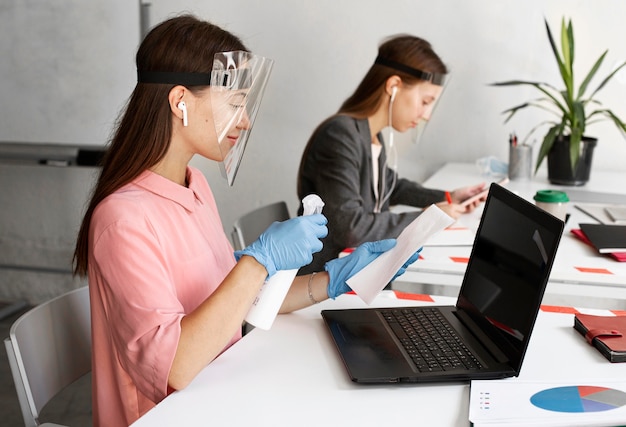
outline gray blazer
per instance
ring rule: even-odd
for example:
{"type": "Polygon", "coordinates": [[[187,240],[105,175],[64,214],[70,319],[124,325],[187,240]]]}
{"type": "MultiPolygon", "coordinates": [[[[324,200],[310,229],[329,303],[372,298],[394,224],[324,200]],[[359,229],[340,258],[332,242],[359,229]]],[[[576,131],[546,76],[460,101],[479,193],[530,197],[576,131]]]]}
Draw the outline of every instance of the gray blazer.
{"type": "MultiPolygon", "coordinates": [[[[336,257],[344,248],[353,247],[365,242],[397,237],[406,226],[419,215],[419,212],[391,213],[388,206],[401,204],[418,207],[423,207],[445,200],[445,193],[441,190],[428,189],[415,182],[398,177],[392,193],[378,214],[374,212],[376,201],[373,186],[371,136],[367,119],[357,119],[343,115],[336,115],[326,120],[315,130],[304,151],[298,177],[298,195],[300,199],[309,194],[318,194],[325,203],[323,213],[328,219],[329,236],[323,239],[324,249],[315,255],[312,263],[302,268],[298,274],[305,274],[323,269],[326,262],[336,257]]],[[[388,168],[383,171],[386,155],[383,147],[379,160],[379,194],[383,176],[386,181],[386,188],[391,187],[394,171],[388,168]]],[[[382,143],[382,135],[378,134],[379,139],[382,143]]]]}

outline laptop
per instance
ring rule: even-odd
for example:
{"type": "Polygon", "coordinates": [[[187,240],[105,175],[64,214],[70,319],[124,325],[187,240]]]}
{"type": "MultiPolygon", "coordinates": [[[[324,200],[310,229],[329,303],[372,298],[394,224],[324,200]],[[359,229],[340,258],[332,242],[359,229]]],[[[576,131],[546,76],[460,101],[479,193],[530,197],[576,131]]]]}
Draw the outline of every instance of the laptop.
{"type": "Polygon", "coordinates": [[[537,316],[564,226],[564,222],[493,182],[490,187],[456,305],[323,310],[321,314],[352,381],[359,383],[380,383],[468,381],[475,379],[493,379],[518,376],[537,316]],[[443,322],[443,332],[438,331],[431,323],[443,322]]]}

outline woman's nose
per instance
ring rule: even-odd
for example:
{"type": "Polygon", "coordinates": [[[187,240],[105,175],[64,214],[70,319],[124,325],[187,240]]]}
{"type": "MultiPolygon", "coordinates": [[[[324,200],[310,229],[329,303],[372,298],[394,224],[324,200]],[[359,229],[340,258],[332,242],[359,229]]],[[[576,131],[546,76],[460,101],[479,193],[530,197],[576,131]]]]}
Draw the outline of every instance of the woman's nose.
{"type": "Polygon", "coordinates": [[[243,109],[241,116],[237,125],[237,128],[247,130],[250,128],[250,120],[248,115],[246,109],[243,109]]]}
{"type": "Polygon", "coordinates": [[[430,120],[432,113],[432,108],[429,107],[425,109],[422,114],[421,119],[427,122],[430,120]]]}

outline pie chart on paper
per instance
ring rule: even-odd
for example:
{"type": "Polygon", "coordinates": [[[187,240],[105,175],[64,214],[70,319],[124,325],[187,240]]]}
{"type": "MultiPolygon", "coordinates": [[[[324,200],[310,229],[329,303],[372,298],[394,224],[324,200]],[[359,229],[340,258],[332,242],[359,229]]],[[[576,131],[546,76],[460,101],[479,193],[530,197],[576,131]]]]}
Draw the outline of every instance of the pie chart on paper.
{"type": "Polygon", "coordinates": [[[536,393],[530,398],[531,403],[535,406],[542,409],[555,412],[571,413],[594,412],[609,411],[626,405],[626,393],[622,391],[610,388],[585,385],[579,385],[577,386],[569,386],[546,389],[536,393]]]}

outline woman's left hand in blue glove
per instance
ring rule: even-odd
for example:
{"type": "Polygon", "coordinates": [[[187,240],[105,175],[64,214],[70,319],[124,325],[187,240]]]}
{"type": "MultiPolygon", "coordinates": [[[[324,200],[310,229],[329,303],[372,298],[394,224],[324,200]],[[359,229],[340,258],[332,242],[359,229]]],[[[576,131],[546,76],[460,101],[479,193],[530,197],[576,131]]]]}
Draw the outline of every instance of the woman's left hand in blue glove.
{"type": "Polygon", "coordinates": [[[331,260],[325,264],[325,269],[329,274],[329,282],[327,290],[328,296],[333,299],[342,294],[350,291],[352,289],[346,284],[347,280],[379,256],[383,253],[395,247],[396,243],[396,239],[387,239],[378,241],[365,243],[359,246],[348,256],[331,260]]]}
{"type": "Polygon", "coordinates": [[[413,263],[419,259],[420,252],[422,251],[423,247],[420,247],[403,265],[394,276],[391,280],[392,281],[393,281],[400,276],[405,273],[406,269],[413,263]]]}
{"type": "MultiPolygon", "coordinates": [[[[347,280],[383,253],[395,247],[396,243],[396,239],[386,239],[378,241],[365,243],[359,246],[349,255],[345,257],[332,260],[325,264],[325,269],[329,274],[329,284],[327,290],[328,297],[333,298],[352,290],[347,284],[347,280]]],[[[407,267],[417,260],[422,249],[421,247],[412,255],[398,271],[392,280],[393,280],[405,272],[407,267]]]]}

